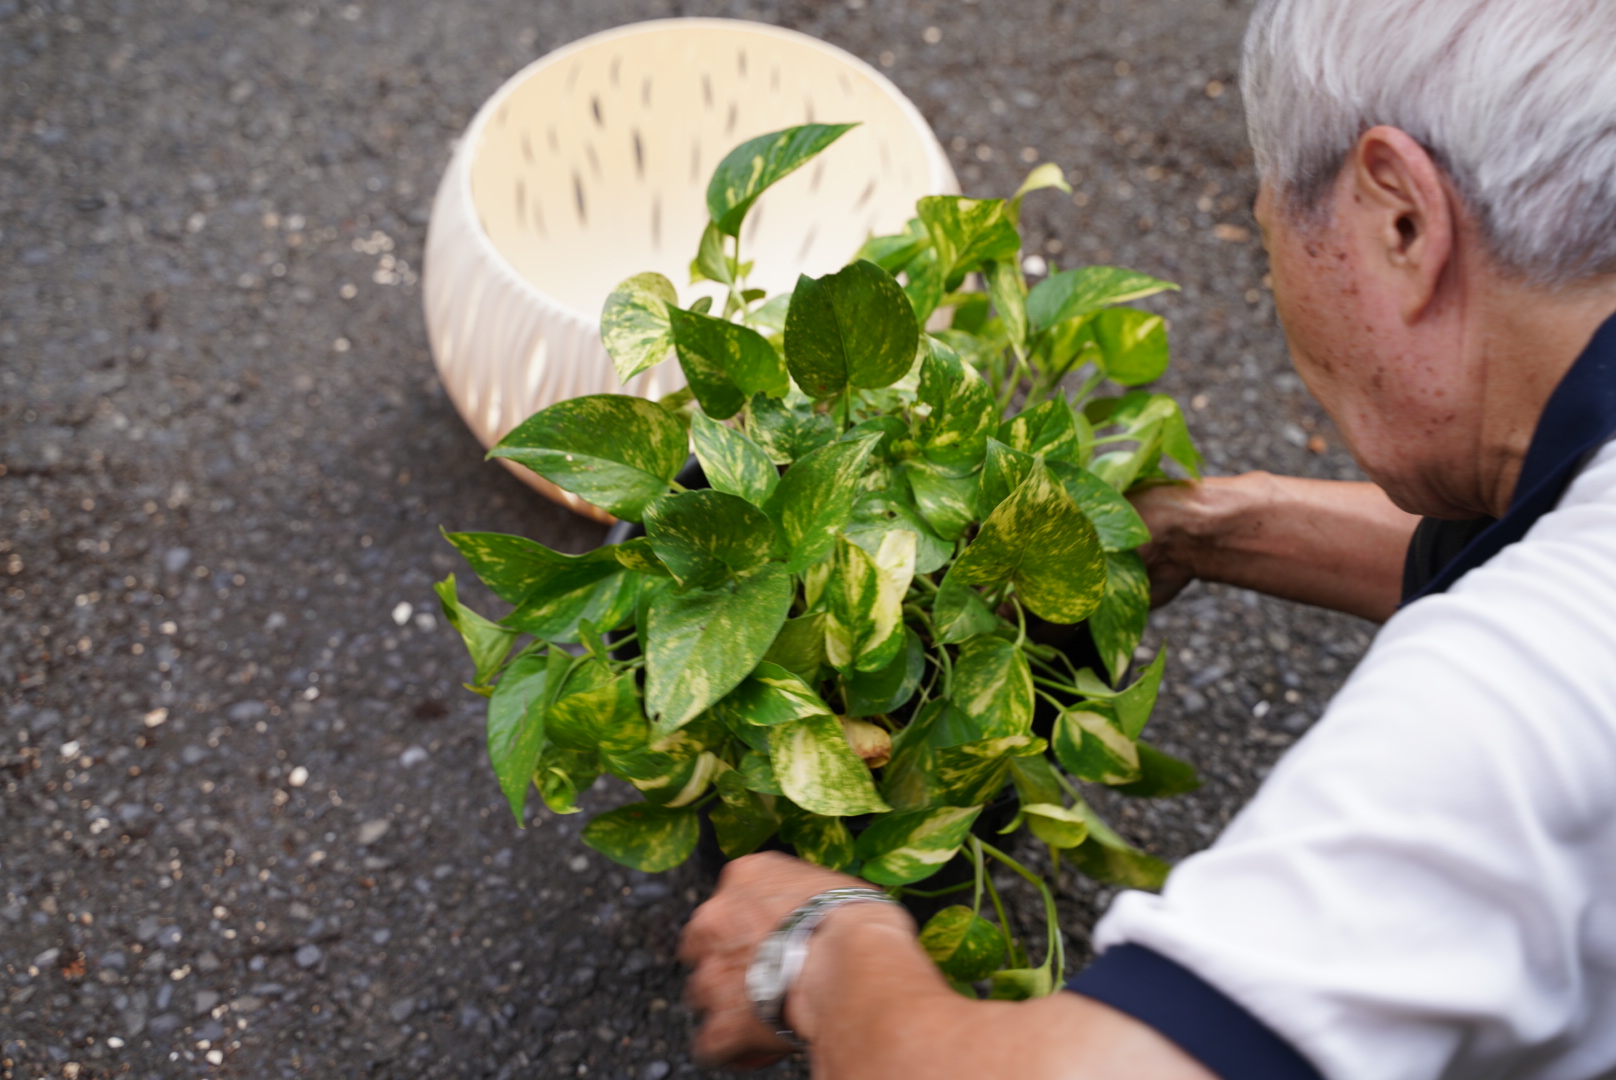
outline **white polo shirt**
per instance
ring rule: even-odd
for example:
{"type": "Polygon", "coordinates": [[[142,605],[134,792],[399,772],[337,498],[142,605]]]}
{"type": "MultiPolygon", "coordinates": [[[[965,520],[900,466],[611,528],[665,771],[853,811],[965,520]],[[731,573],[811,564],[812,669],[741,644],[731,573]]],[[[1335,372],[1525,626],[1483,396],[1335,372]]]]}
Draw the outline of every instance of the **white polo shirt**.
{"type": "Polygon", "coordinates": [[[1616,1076],[1616,443],[1609,443],[1576,478],[1557,507],[1515,542],[1444,592],[1412,602],[1387,623],[1319,723],[1285,755],[1261,789],[1212,847],[1175,867],[1162,894],[1124,892],[1096,928],[1096,948],[1140,944],[1193,972],[1267,1025],[1330,1080],[1428,1080],[1433,1077],[1566,1080],[1616,1076]]]}

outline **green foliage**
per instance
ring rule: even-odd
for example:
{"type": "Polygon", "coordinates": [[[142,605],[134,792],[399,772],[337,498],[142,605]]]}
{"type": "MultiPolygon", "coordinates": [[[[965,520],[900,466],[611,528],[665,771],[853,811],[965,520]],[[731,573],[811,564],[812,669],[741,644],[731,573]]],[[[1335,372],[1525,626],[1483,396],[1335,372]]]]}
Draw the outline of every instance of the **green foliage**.
{"type": "Polygon", "coordinates": [[[921,941],[956,987],[987,980],[989,997],[1024,999],[1060,986],[1063,961],[1049,884],[972,831],[984,806],[1006,797],[1017,804],[1011,825],[1100,881],[1157,888],[1167,866],[1119,837],[1084,801],[1081,784],[1101,784],[1138,798],[1182,794],[1200,783],[1192,767],[1139,740],[1164,678],[1165,652],[1129,679],[1149,611],[1149,581],[1137,551],[1150,537],[1126,496],[1131,488],[1197,474],[1200,462],[1176,402],[1147,388],[1167,366],[1167,323],[1156,313],[1122,305],[1174,287],[1112,266],[1060,270],[1029,289],[1021,268],[1019,222],[1024,200],[1066,185],[1058,167],[1040,165],[1011,200],[926,197],[899,235],[870,238],[847,266],[772,297],[749,287],[740,226],[759,194],[836,141],[845,125],[808,125],[750,140],[723,159],[707,191],[710,219],[690,267],[722,294],[685,303],[664,276],[637,274],[614,289],[601,315],[603,339],[622,380],[676,356],[690,388],[660,404],[612,394],[563,401],[530,417],[493,449],[612,514],[643,523],[645,536],[577,556],[518,537],[488,533],[445,534],[508,611],[496,621],[465,606],[452,576],[437,586],[444,613],[471,653],[472,689],[488,698],[489,759],[519,823],[534,785],[551,813],[579,813],[579,796],[604,772],[630,784],[645,801],[595,815],[583,840],[616,861],[645,871],[671,868],[692,852],[703,813],[730,858],[773,844],[900,892],[915,889],[955,857],[974,865],[973,904],[947,908],[926,925],[921,941]],[[1038,967],[1008,932],[987,859],[997,860],[1044,896],[1052,944],[1038,967]],[[1102,656],[1101,671],[1079,670],[1027,635],[1030,615],[1060,624],[1086,622],[1102,656]],[[1061,704],[1048,742],[1032,731],[1039,694],[1061,704]],[[686,491],[673,480],[693,450],[711,488],[686,491]]]}

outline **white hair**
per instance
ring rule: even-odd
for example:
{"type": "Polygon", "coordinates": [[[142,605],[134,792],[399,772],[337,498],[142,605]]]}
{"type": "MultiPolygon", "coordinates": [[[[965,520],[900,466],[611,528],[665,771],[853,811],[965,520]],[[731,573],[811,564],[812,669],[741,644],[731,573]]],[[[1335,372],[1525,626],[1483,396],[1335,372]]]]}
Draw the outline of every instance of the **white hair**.
{"type": "Polygon", "coordinates": [[[1492,255],[1503,268],[1544,284],[1562,284],[1616,271],[1616,0],[1259,0],[1245,38],[1241,80],[1250,134],[1261,176],[1289,210],[1316,212],[1358,136],[1376,124],[1397,127],[1422,144],[1454,183],[1482,229],[1492,255]]]}

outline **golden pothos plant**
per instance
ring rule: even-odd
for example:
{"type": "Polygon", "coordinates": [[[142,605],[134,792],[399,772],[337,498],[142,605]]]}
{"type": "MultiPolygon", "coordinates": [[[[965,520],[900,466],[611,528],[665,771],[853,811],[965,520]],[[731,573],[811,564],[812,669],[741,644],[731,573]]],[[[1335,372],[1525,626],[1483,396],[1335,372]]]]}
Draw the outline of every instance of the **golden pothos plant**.
{"type": "Polygon", "coordinates": [[[902,234],[871,238],[845,268],[772,297],[750,286],[738,236],[758,195],[836,141],[848,126],[814,124],[750,139],[720,162],[706,194],[710,217],[690,274],[722,294],[683,305],[672,281],[651,272],[625,280],[604,304],[602,335],[622,380],[675,355],[689,388],[661,401],[605,394],[564,401],[534,414],[492,449],[621,519],[642,524],[642,537],[566,556],[518,535],[447,533],[476,574],[511,610],[494,622],[461,603],[452,576],[437,586],[446,616],[465,639],[476,671],[469,688],[488,699],[487,738],[493,768],[519,822],[531,787],[554,813],[576,813],[578,795],[604,771],[630,783],[644,799],[594,816],[583,841],[626,866],[661,872],[692,855],[706,814],[722,851],[732,858],[772,843],[900,893],[927,893],[925,882],[958,855],[970,860],[972,904],[946,907],[925,925],[922,942],[961,990],[1020,999],[1060,986],[1063,963],[1051,884],[972,828],[988,805],[1049,848],[1053,880],[1064,860],[1099,880],[1159,887],[1166,865],[1125,843],[1084,800],[1082,785],[1105,785],[1139,797],[1175,794],[1198,784],[1194,770],[1140,740],[1163,675],[1164,654],[1128,679],[1147,619],[1148,581],[1136,549],[1150,538],[1124,493],[1164,478],[1164,459],[1194,475],[1200,461],[1172,398],[1135,388],[1159,378],[1169,361],[1163,319],[1123,304],[1174,287],[1144,274],[1100,265],[1056,272],[1028,290],[1022,273],[1018,219],[1023,198],[1041,187],[1067,188],[1058,168],[1041,165],[1010,200],[927,196],[902,234]],[[1034,967],[1008,925],[985,860],[999,861],[1041,891],[1049,923],[1044,962],[1034,967]],[[1086,623],[1101,659],[1095,670],[1028,636],[1029,616],[1054,624],[1086,623]],[[677,482],[693,450],[707,487],[677,482]],[[1034,725],[1040,699],[1053,722],[1034,725]]]}

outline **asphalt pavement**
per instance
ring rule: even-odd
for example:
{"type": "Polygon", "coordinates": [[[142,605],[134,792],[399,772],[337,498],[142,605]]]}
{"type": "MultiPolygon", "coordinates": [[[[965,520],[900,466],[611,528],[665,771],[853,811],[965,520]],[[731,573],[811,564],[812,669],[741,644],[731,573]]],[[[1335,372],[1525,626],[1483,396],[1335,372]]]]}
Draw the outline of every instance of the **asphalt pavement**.
{"type": "MultiPolygon", "coordinates": [[[[520,831],[503,806],[482,752],[480,701],[459,689],[467,668],[429,587],[459,564],[437,527],[518,531],[564,551],[587,550],[604,531],[539,499],[482,455],[437,384],[425,342],[417,277],[431,197],[454,140],[483,100],[524,63],[588,32],[651,17],[718,14],[791,26],[846,48],[887,71],[934,125],[970,195],[1007,195],[1034,161],[1057,161],[1074,178],[1074,196],[1035,195],[1023,216],[1029,247],[1053,268],[1103,261],[1181,282],[1157,307],[1170,319],[1176,366],[1163,385],[1183,400],[1212,470],[1356,476],[1336,434],[1288,369],[1249,209],[1255,186],[1234,79],[1246,4],[1212,0],[586,0],[348,3],[319,0],[0,0],[0,784],[0,1080],[42,1077],[661,1077],[694,1075],[674,950],[680,925],[712,883],[693,867],[653,878],[610,865],[578,842],[579,819],[539,813],[520,831]]],[[[1149,643],[1168,642],[1171,661],[1154,737],[1206,773],[1202,791],[1158,804],[1108,803],[1125,834],[1169,859],[1203,848],[1316,716],[1369,640],[1370,625],[1222,588],[1195,586],[1154,620],[1149,643]]],[[[1062,910],[1078,957],[1110,891],[1068,880],[1062,910]]],[[[587,797],[602,808],[625,797],[606,785],[587,797]]]]}

